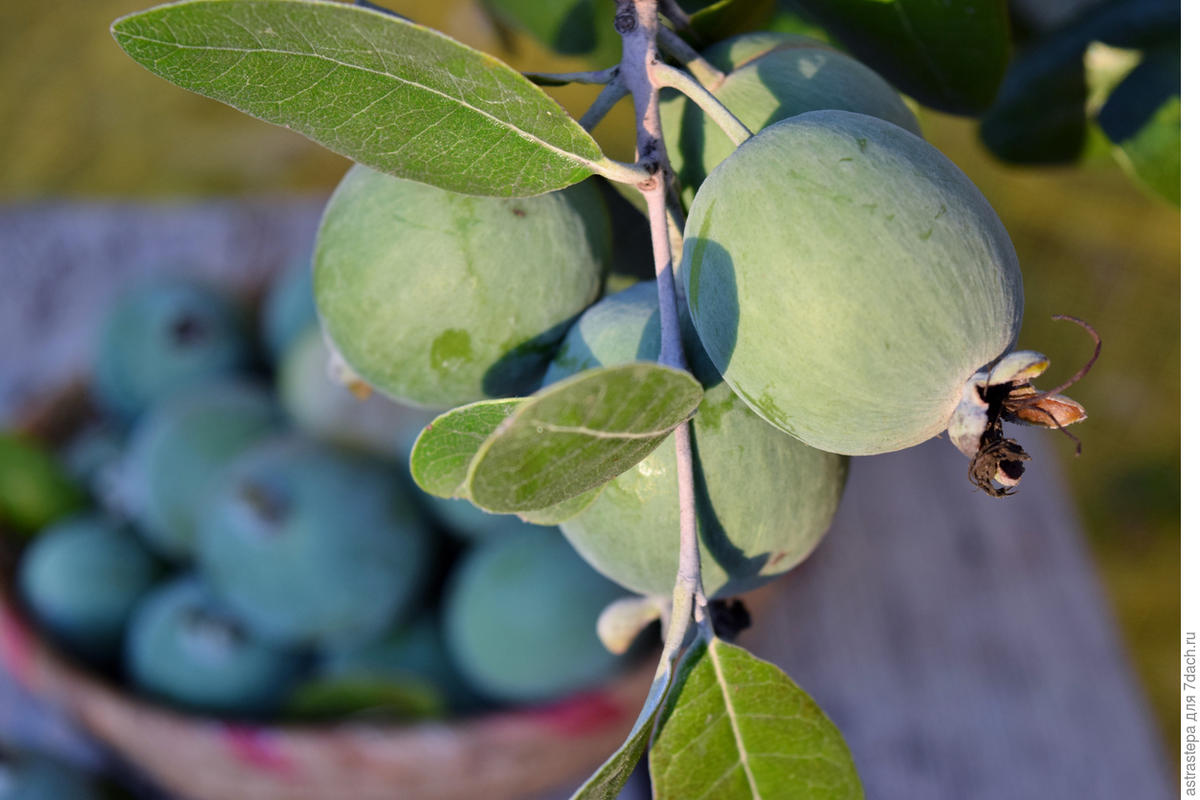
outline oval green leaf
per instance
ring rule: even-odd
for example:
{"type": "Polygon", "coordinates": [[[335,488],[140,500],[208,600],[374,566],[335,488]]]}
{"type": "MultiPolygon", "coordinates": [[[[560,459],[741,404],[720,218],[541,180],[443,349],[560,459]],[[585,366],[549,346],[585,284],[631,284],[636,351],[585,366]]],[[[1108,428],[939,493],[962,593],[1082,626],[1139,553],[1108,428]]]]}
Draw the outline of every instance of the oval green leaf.
{"type": "Polygon", "coordinates": [[[705,46],[741,34],[762,29],[771,21],[775,11],[775,0],[718,0],[692,14],[690,18],[690,27],[699,40],[698,44],[705,46]]]}
{"type": "Polygon", "coordinates": [[[1006,0],[963,0],[949,4],[943,0],[790,0],[790,5],[811,15],[860,59],[894,84],[898,89],[930,107],[952,113],[974,115],[988,108],[1002,82],[1010,54],[1009,26],[1006,0]]]}
{"type": "Polygon", "coordinates": [[[1114,155],[1123,168],[1155,194],[1177,206],[1181,202],[1181,52],[1177,41],[1172,45],[1146,50],[1140,64],[1112,91],[1096,119],[1114,145],[1114,155]]]}
{"type": "Polygon", "coordinates": [[[691,800],[702,796],[736,800],[860,800],[865,796],[848,747],[835,726],[808,695],[795,685],[781,669],[717,638],[693,649],[687,654],[663,710],[656,739],[650,751],[650,772],[658,800],[691,800]]]}
{"type": "Polygon", "coordinates": [[[230,105],[260,119],[294,129],[330,149],[379,170],[461,193],[496,196],[529,196],[563,188],[589,176],[603,155],[595,141],[549,96],[504,63],[423,26],[369,8],[317,0],[187,0],[121,18],[111,28],[118,43],[130,56],[154,73],[182,87],[230,105]]]}
{"type": "Polygon", "coordinates": [[[547,526],[558,525],[582,513],[598,496],[604,486],[598,486],[590,490],[569,499],[545,508],[523,511],[516,514],[523,521],[533,524],[547,526]]]}
{"type": "Polygon", "coordinates": [[[445,498],[466,497],[464,485],[472,458],[480,447],[495,430],[524,400],[516,399],[485,400],[450,410],[434,419],[416,439],[410,457],[410,470],[414,480],[421,489],[430,494],[445,498]]]}
{"type": "Polygon", "coordinates": [[[677,427],[694,413],[702,397],[702,386],[687,372],[652,363],[644,362],[584,371],[547,388],[527,400],[501,424],[476,453],[467,478],[468,498],[483,509],[504,514],[543,508],[560,503],[603,484],[637,464],[677,427]]]}

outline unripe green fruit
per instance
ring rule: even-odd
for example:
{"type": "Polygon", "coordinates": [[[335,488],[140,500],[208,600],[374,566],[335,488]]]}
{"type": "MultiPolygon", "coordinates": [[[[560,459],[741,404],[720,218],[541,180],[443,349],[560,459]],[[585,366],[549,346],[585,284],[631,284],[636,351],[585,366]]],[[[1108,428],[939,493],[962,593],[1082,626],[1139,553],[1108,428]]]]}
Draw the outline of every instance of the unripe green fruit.
{"type": "Polygon", "coordinates": [[[251,353],[240,314],[227,297],[200,282],[176,277],[149,281],[127,290],[106,313],[100,330],[93,388],[102,407],[129,420],[174,392],[217,377],[235,374],[247,366],[251,353]]]}
{"type": "Polygon", "coordinates": [[[150,589],[160,572],[159,565],[143,547],[131,531],[104,517],[84,516],[63,521],[44,531],[22,555],[18,577],[22,597],[39,623],[71,650],[87,658],[103,662],[113,659],[119,652],[127,620],[141,596],[150,589]]]}
{"type": "Polygon", "coordinates": [[[697,194],[686,224],[681,271],[692,320],[709,357],[741,398],[771,424],[821,450],[852,455],[888,452],[920,443],[944,430],[969,377],[1011,348],[1019,328],[1023,299],[1017,257],[1003,225],[981,194],[959,169],[925,141],[893,125],[865,115],[820,110],[775,123],[752,138],[713,172],[697,194]]]}
{"type": "Polygon", "coordinates": [[[463,676],[480,692],[497,700],[516,702],[549,701],[595,684],[612,672],[619,660],[605,649],[596,634],[596,620],[604,608],[624,592],[584,563],[556,530],[533,527],[479,544],[457,563],[446,592],[443,621],[447,645],[463,676]]]}
{"type": "Polygon", "coordinates": [[[138,531],[156,552],[177,562],[192,557],[200,513],[208,506],[209,495],[232,460],[253,443],[277,429],[281,420],[270,395],[256,385],[245,383],[220,383],[170,398],[141,419],[131,435],[130,447],[117,479],[118,500],[138,524],[138,531]]]}
{"type": "Polygon", "coordinates": [[[300,431],[324,441],[387,456],[396,453],[398,443],[410,430],[422,428],[428,422],[429,412],[401,405],[377,393],[362,397],[335,377],[331,369],[333,353],[318,327],[313,326],[293,340],[282,359],[276,377],[278,394],[285,413],[300,431]]]}
{"type": "Polygon", "coordinates": [[[183,575],[155,590],[140,603],[131,620],[126,643],[127,669],[132,680],[144,691],[174,703],[206,711],[248,715],[269,713],[277,707],[300,673],[303,662],[296,653],[269,645],[253,636],[195,575],[183,575]]]}
{"type": "MultiPolygon", "coordinates": [[[[723,82],[710,91],[754,133],[774,122],[809,111],[835,109],[864,113],[896,124],[919,136],[921,130],[913,113],[890,85],[868,67],[849,56],[806,37],[781,34],[752,34],[719,43],[703,53],[712,64],[728,73],[723,82]]],[[[661,104],[664,138],[671,163],[679,177],[685,201],[689,201],[706,176],[735,149],[733,142],[698,106],[677,93],[661,104]]]]}
{"type": "Polygon", "coordinates": [[[448,407],[491,397],[522,395],[535,385],[570,321],[598,295],[610,249],[608,216],[601,196],[589,182],[532,198],[506,199],[466,196],[354,166],[329,201],[319,232],[314,259],[314,287],[319,316],[333,344],[352,369],[366,382],[400,402],[429,407],[448,407]]]}
{"type": "MultiPolygon", "coordinates": [[[[692,347],[688,361],[707,388],[693,424],[693,433],[701,568],[705,589],[710,596],[730,595],[750,590],[789,570],[809,554],[829,527],[844,484],[846,459],[814,449],[772,428],[745,406],[719,377],[698,347],[692,347]]],[[[560,525],[570,542],[594,568],[630,589],[645,594],[669,595],[675,582],[679,549],[679,503],[674,440],[671,436],[647,458],[609,483],[586,510],[560,525]]],[[[550,382],[578,370],[656,358],[659,347],[659,313],[655,283],[644,283],[599,302],[583,315],[568,335],[546,378],[550,382]]]]}
{"type": "Polygon", "coordinates": [[[276,643],[333,645],[357,643],[376,636],[409,612],[422,591],[432,556],[429,534],[408,494],[401,469],[386,462],[292,436],[264,441],[233,462],[202,519],[198,542],[199,563],[215,592],[260,636],[276,643]]]}

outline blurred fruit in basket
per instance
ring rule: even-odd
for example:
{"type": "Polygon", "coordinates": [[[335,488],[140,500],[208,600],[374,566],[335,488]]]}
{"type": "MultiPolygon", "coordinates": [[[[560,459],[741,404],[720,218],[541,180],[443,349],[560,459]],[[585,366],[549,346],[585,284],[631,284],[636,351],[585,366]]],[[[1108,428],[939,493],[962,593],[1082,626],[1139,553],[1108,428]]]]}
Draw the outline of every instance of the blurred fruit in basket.
{"type": "Polygon", "coordinates": [[[135,684],[150,694],[192,709],[243,716],[274,712],[300,675],[303,663],[297,654],[267,643],[254,636],[199,578],[186,574],[162,586],[143,600],[130,622],[126,647],[128,672],[135,684]]]}
{"type": "Polygon", "coordinates": [[[199,563],[218,594],[261,636],[280,643],[309,644],[358,642],[378,634],[414,608],[430,570],[432,543],[426,526],[392,464],[292,436],[266,441],[243,455],[229,469],[204,516],[199,541],[199,563]]]}
{"type": "Polygon", "coordinates": [[[111,662],[119,655],[126,622],[140,598],[150,589],[159,576],[161,568],[128,528],[102,515],[72,517],[47,529],[32,543],[21,561],[18,581],[22,598],[38,622],[72,652],[101,663],[111,662]]]}
{"type": "Polygon", "coordinates": [[[132,419],[154,403],[180,389],[215,376],[232,374],[248,366],[252,353],[240,313],[228,297],[203,284],[190,279],[171,276],[136,285],[121,295],[105,316],[99,334],[93,389],[101,407],[123,419],[132,419]]]}
{"type": "Polygon", "coordinates": [[[594,628],[602,609],[625,592],[590,568],[555,529],[529,525],[526,529],[479,544],[458,563],[448,585],[444,611],[447,641],[452,657],[467,679],[486,696],[509,702],[540,702],[556,699],[597,682],[615,668],[618,658],[603,648],[594,628]]]}
{"type": "Polygon", "coordinates": [[[271,396],[256,385],[238,382],[212,384],[175,396],[150,411],[135,427],[119,480],[121,500],[152,548],[164,556],[178,561],[192,557],[199,512],[208,506],[208,496],[232,459],[256,441],[278,429],[281,418],[271,396]]]}

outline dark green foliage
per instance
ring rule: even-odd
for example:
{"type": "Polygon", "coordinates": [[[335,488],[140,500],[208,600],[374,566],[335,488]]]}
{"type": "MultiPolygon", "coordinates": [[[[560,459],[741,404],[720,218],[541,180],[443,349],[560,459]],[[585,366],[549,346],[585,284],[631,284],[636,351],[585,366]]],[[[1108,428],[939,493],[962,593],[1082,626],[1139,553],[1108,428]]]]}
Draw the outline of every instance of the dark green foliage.
{"type": "Polygon", "coordinates": [[[855,56],[890,80],[898,89],[926,105],[950,113],[976,115],[988,108],[999,89],[1010,55],[1007,3],[1002,0],[960,0],[951,4],[940,0],[788,0],[786,5],[812,16],[855,56]]]}

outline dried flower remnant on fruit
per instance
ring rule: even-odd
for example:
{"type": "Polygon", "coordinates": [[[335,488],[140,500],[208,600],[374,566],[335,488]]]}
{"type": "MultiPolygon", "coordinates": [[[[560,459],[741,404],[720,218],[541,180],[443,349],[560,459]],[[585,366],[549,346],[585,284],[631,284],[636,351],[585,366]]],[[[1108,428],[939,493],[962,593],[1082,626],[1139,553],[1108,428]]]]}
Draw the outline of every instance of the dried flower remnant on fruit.
{"type": "Polygon", "coordinates": [[[1082,451],[1080,441],[1064,429],[1068,425],[1086,419],[1086,412],[1080,404],[1060,393],[1086,375],[1099,356],[1101,341],[1094,329],[1084,321],[1069,316],[1057,315],[1052,319],[1071,321],[1083,327],[1093,338],[1096,347],[1089,361],[1066,382],[1050,391],[1038,392],[1031,381],[1042,374],[1049,365],[1048,357],[1033,351],[1015,351],[1001,358],[992,367],[978,371],[964,386],[962,397],[948,425],[949,436],[957,448],[971,459],[968,469],[970,481],[993,497],[1010,495],[1022,479],[1029,456],[1017,442],[1003,435],[1003,422],[1059,429],[1076,443],[1076,456],[1082,451]]]}

